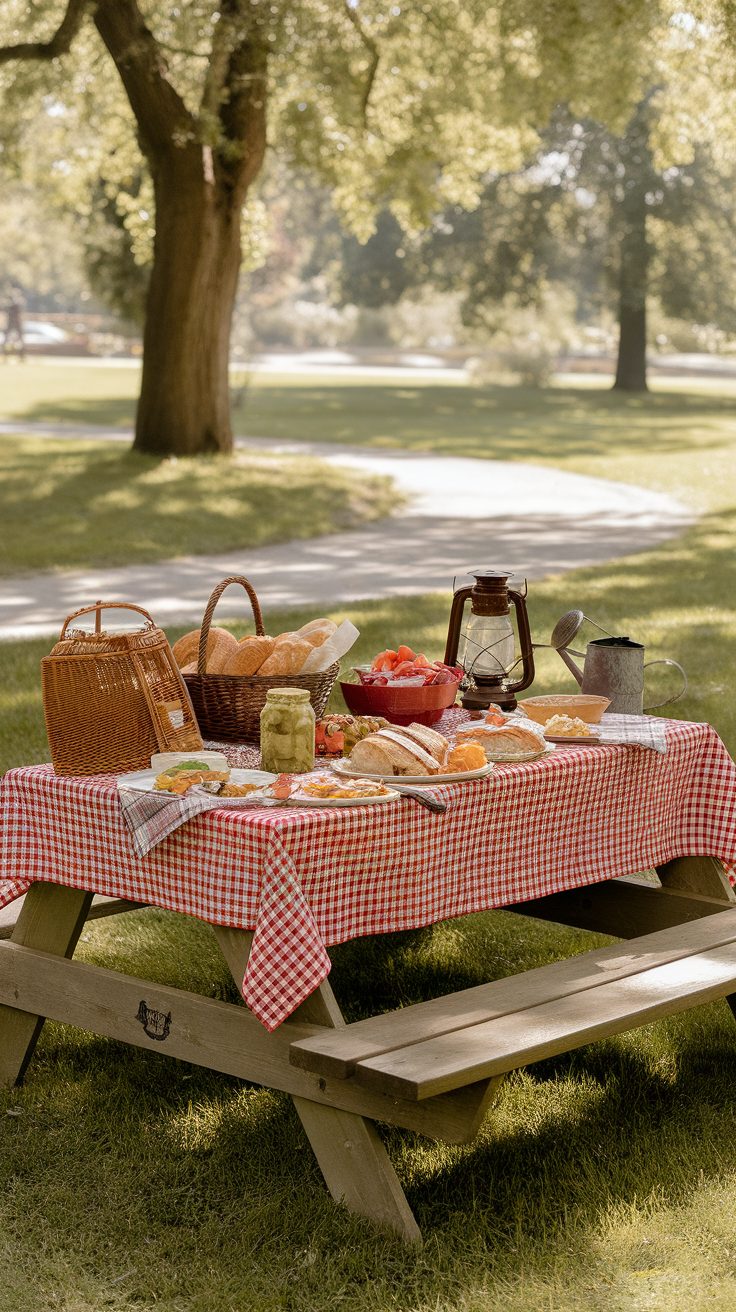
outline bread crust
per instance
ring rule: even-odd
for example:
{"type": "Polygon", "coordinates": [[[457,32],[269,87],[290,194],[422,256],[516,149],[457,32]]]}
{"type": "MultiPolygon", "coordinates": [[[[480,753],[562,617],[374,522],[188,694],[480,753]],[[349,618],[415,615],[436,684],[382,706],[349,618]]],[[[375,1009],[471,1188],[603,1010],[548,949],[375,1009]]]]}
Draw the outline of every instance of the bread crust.
{"type": "Polygon", "coordinates": [[[258,670],[259,676],[282,675],[294,675],[300,672],[307,657],[314,648],[305,640],[295,638],[276,642],[273,650],[258,670]]]}
{"type": "Polygon", "coordinates": [[[210,653],[208,644],[207,665],[207,672],[213,674],[223,673],[230,657],[237,651],[239,644],[235,636],[225,629],[216,629],[216,641],[210,653]]]}
{"type": "Polygon", "coordinates": [[[323,618],[311,621],[304,625],[297,631],[295,636],[306,639],[314,647],[320,646],[337,631],[337,624],[331,620],[323,618]]]}
{"type": "MultiPolygon", "coordinates": [[[[449,745],[446,739],[435,733],[434,737],[440,739],[443,745],[440,759],[429,752],[419,739],[408,734],[403,726],[392,725],[362,739],[353,747],[349,759],[356,768],[371,773],[381,773],[399,775],[428,775],[439,773],[449,745]]],[[[425,726],[410,726],[414,728],[425,726]]]]}
{"type": "MultiPolygon", "coordinates": [[[[197,628],[182,636],[172,647],[172,653],[176,662],[180,668],[193,662],[197,663],[201,629],[197,628]]],[[[207,645],[207,669],[212,673],[210,661],[219,641],[232,649],[233,645],[237,645],[237,641],[231,633],[223,628],[216,626],[212,626],[209,631],[207,645]]]]}
{"type": "Polygon", "coordinates": [[[308,642],[313,649],[323,645],[336,631],[336,626],[328,622],[323,625],[313,626],[306,634],[298,633],[297,636],[302,638],[308,642]]]}
{"type": "Polygon", "coordinates": [[[236,650],[231,653],[222,673],[229,675],[251,676],[260,670],[261,666],[274,650],[275,641],[272,637],[266,636],[250,635],[239,642],[236,650]]]}

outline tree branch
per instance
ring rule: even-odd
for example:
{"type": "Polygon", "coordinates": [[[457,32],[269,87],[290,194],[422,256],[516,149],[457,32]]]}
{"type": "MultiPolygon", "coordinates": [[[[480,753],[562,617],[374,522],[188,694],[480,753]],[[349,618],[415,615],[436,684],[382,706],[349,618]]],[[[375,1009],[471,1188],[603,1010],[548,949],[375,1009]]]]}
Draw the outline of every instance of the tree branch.
{"type": "Polygon", "coordinates": [[[0,47],[0,64],[15,60],[41,60],[50,61],[68,52],[74,39],[79,31],[86,12],[92,0],[68,0],[66,11],[59,26],[49,41],[26,42],[10,46],[0,47]]]}
{"type": "Polygon", "coordinates": [[[361,112],[364,124],[367,125],[367,111],[380,59],[380,52],[376,41],[367,33],[362,24],[357,10],[348,0],[344,0],[345,13],[354,28],[371,56],[366,81],[361,99],[361,112]]]}
{"type": "Polygon", "coordinates": [[[197,127],[195,119],[170,81],[163,49],[145,23],[136,0],[97,0],[94,17],[95,25],[118,70],[137,122],[142,147],[148,156],[153,157],[175,145],[182,148],[196,139],[197,127]]]}
{"type": "MultiPolygon", "coordinates": [[[[234,189],[243,195],[260,170],[266,147],[266,127],[268,44],[266,26],[268,19],[264,20],[261,8],[251,0],[245,0],[245,7],[251,11],[242,39],[229,52],[219,108],[219,119],[223,140],[218,150],[218,163],[222,174],[234,189]]],[[[221,8],[232,22],[244,19],[242,0],[225,0],[221,8]]]]}

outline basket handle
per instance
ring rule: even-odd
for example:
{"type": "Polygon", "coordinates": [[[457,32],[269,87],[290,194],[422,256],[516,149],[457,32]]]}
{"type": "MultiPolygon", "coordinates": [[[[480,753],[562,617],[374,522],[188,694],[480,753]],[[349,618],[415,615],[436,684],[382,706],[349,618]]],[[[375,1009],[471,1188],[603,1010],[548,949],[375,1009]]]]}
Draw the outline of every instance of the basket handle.
{"type": "Polygon", "coordinates": [[[102,609],[123,609],[135,611],[144,616],[151,628],[156,628],[154,620],[146,610],[134,603],[97,601],[96,603],[82,607],[72,613],[64,620],[60,634],[60,639],[64,638],[69,625],[72,621],[85,614],[95,612],[95,632],[99,634],[101,617],[100,613],[102,609]]]}
{"type": "Polygon", "coordinates": [[[203,676],[206,671],[206,659],[207,645],[212,618],[216,605],[225,589],[232,584],[240,584],[245,590],[251,603],[257,636],[263,636],[265,632],[260,604],[254,589],[248,580],[242,576],[231,576],[221,581],[213,590],[205,610],[200,633],[197,670],[198,676],[203,676]]]}

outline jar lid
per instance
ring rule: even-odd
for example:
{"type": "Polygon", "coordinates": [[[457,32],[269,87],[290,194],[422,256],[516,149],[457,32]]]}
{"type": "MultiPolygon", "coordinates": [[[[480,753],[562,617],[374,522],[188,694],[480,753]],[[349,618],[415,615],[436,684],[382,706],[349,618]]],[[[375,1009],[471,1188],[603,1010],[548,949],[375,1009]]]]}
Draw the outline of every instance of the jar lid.
{"type": "Polygon", "coordinates": [[[273,688],[267,690],[266,696],[268,701],[281,701],[289,703],[308,701],[310,696],[309,690],[289,687],[273,688]]]}

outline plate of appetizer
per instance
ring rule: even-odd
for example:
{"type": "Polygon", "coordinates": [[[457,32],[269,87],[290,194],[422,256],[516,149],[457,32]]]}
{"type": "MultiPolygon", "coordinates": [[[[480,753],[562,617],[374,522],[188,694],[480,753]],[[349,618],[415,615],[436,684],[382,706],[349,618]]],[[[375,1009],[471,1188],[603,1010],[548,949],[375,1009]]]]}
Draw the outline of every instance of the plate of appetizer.
{"type": "Polygon", "coordinates": [[[542,728],[546,741],[562,746],[569,745],[576,746],[595,745],[601,742],[600,733],[596,732],[596,726],[592,726],[578,717],[573,717],[562,714],[557,714],[548,719],[542,728]]]}
{"type": "Polygon", "coordinates": [[[239,800],[261,792],[264,787],[275,782],[277,776],[270,772],[238,768],[230,768],[224,758],[220,761],[199,758],[193,755],[161,770],[153,769],[128,773],[118,777],[118,786],[144,792],[155,792],[165,796],[184,796],[192,789],[214,795],[225,800],[239,800]]]}
{"type": "Polygon", "coordinates": [[[335,774],[331,771],[307,776],[300,779],[295,779],[288,799],[289,805],[322,807],[367,805],[399,801],[400,794],[380,781],[363,778],[335,778],[335,774]]]}

